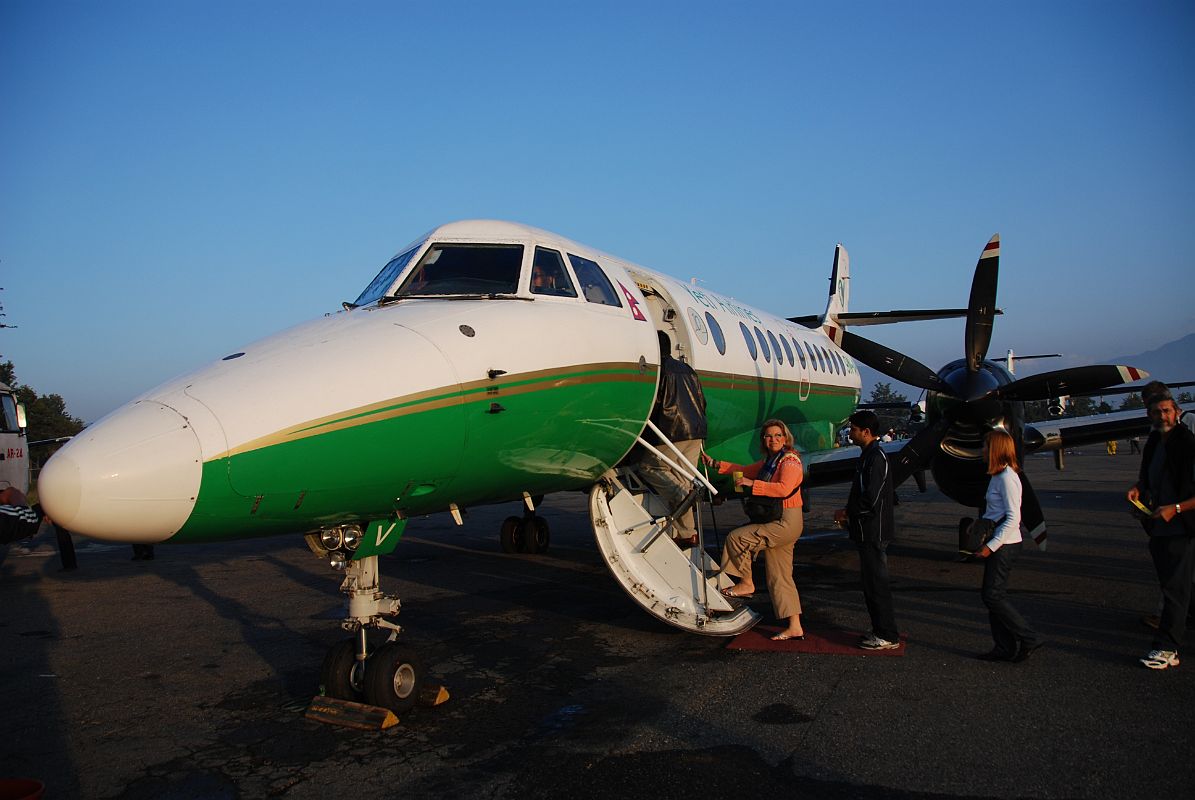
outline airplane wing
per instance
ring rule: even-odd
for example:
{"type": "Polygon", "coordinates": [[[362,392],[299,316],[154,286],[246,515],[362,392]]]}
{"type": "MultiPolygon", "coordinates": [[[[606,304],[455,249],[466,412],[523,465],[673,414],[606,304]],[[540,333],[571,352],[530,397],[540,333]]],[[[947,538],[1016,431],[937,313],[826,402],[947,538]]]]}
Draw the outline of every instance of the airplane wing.
{"type": "Polygon", "coordinates": [[[1143,408],[1124,411],[1070,418],[1062,418],[1026,423],[1024,433],[1024,442],[1028,452],[1043,452],[1147,434],[1150,429],[1150,423],[1143,408]]]}
{"type": "MultiPolygon", "coordinates": [[[[861,452],[861,448],[855,445],[824,450],[801,452],[801,458],[805,473],[804,478],[805,485],[811,487],[847,482],[853,479],[861,452]]],[[[895,457],[910,440],[899,440],[879,445],[885,452],[895,457]]]]}
{"type": "MultiPolygon", "coordinates": [[[[1024,441],[1027,452],[1046,452],[1072,447],[1147,434],[1150,429],[1150,423],[1143,408],[1125,411],[1079,417],[1053,419],[1024,424],[1024,441]]],[[[857,445],[829,450],[813,451],[800,454],[806,469],[806,483],[810,486],[818,486],[848,481],[853,477],[860,450],[857,445]]],[[[900,458],[899,452],[913,440],[901,440],[881,445],[886,452],[900,458]]]]}

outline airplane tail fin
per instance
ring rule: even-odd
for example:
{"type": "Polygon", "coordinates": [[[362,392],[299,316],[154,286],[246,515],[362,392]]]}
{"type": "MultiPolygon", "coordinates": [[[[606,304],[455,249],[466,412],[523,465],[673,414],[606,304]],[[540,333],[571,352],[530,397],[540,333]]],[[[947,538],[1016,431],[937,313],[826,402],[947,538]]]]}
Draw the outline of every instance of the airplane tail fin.
{"type": "Polygon", "coordinates": [[[845,247],[840,243],[836,245],[830,280],[829,296],[825,312],[822,316],[821,325],[829,337],[837,344],[841,344],[841,333],[846,324],[841,317],[848,311],[849,297],[849,254],[845,247]]]}
{"type": "Polygon", "coordinates": [[[830,280],[829,296],[824,314],[788,318],[789,320],[814,329],[822,327],[830,338],[840,344],[842,330],[845,324],[849,301],[849,256],[845,247],[840,243],[836,245],[830,280]]]}

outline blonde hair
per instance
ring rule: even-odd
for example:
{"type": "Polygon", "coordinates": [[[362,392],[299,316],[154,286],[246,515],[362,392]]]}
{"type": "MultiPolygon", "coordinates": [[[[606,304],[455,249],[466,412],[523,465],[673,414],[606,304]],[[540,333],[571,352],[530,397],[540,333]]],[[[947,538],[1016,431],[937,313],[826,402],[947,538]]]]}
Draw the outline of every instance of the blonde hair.
{"type": "Polygon", "coordinates": [[[1011,435],[1004,430],[996,429],[988,432],[985,436],[985,443],[987,450],[987,474],[994,475],[1000,472],[1007,466],[1017,472],[1021,471],[1017,460],[1015,443],[1011,435]]]}
{"type": "Polygon", "coordinates": [[[785,443],[788,448],[794,448],[794,437],[791,431],[785,422],[779,419],[773,418],[764,422],[760,429],[760,443],[766,454],[766,447],[763,437],[766,430],[771,427],[779,427],[784,435],[785,443]]]}

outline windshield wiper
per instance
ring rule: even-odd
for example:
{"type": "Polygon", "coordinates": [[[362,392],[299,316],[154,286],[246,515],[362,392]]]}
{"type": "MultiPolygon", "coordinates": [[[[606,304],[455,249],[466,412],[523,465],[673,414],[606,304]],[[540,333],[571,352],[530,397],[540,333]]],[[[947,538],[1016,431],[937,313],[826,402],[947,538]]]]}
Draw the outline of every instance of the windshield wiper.
{"type": "Polygon", "coordinates": [[[513,293],[447,293],[445,294],[414,294],[395,297],[383,298],[392,302],[402,299],[427,299],[452,300],[506,299],[524,300],[529,298],[523,298],[513,293]]]}

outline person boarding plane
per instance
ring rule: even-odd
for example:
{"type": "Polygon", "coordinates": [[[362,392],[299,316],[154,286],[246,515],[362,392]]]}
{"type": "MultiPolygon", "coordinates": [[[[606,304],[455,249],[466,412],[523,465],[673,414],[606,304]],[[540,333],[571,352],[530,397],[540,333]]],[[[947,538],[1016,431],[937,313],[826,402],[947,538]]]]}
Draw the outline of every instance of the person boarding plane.
{"type": "MultiPolygon", "coordinates": [[[[379,590],[379,557],[395,550],[410,517],[447,511],[460,523],[462,509],[521,499],[530,513],[504,524],[504,543],[532,550],[548,546],[547,527],[534,513],[535,498],[551,492],[587,489],[596,542],[613,575],[641,607],[670,624],[707,635],[736,635],[759,619],[751,609],[731,607],[718,590],[731,584],[700,546],[681,551],[668,535],[670,510],[649,490],[627,458],[648,427],[660,375],[659,331],[700,376],[707,403],[707,450],[717,459],[742,463],[758,459],[757,430],[768,417],[785,420],[807,465],[806,485],[830,482],[853,470],[858,448],[833,448],[835,432],[860,399],[860,380],[851,349],[841,346],[850,290],[847,252],[838,245],[826,311],[810,328],[533,227],[507,222],[476,220],[443,224],[399,252],[344,309],[266,338],[141,395],[83,431],[49,460],[40,475],[39,494],[48,514],[74,532],[105,540],[137,543],[214,542],[257,536],[304,534],[310,548],[342,573],[348,609],[341,626],[353,634],[329,650],[320,673],[327,694],[405,711],[415,702],[422,671],[417,654],[397,639],[400,600],[379,590]]],[[[658,454],[712,493],[718,489],[665,441],[658,454]]],[[[1098,373],[1062,372],[1077,383],[1118,384],[1126,367],[1104,367],[1098,373]]],[[[964,409],[988,390],[973,381],[962,386],[964,409]]],[[[985,409],[1033,395],[1026,385],[1018,397],[997,396],[985,409]]],[[[971,413],[945,412],[952,424],[974,424],[971,413]]],[[[918,454],[934,443],[918,435],[918,454]]],[[[952,377],[937,379],[956,392],[952,377]]]]}

